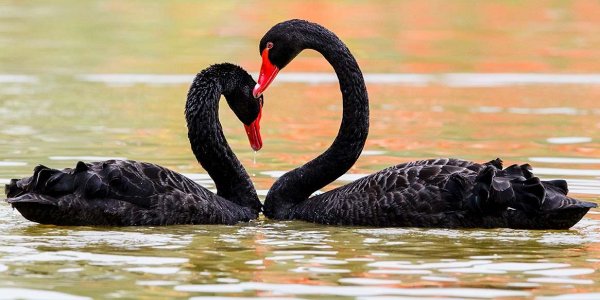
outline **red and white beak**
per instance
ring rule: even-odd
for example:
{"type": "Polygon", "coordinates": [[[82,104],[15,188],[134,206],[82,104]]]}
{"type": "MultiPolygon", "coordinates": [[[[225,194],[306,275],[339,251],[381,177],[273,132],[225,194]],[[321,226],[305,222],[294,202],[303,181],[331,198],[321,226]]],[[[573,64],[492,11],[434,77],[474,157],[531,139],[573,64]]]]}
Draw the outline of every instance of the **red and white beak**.
{"type": "Polygon", "coordinates": [[[258,81],[253,90],[253,94],[255,98],[258,98],[268,87],[274,79],[280,70],[274,65],[273,65],[269,59],[269,49],[268,47],[263,50],[262,55],[262,62],[261,69],[259,75],[258,81]]]}

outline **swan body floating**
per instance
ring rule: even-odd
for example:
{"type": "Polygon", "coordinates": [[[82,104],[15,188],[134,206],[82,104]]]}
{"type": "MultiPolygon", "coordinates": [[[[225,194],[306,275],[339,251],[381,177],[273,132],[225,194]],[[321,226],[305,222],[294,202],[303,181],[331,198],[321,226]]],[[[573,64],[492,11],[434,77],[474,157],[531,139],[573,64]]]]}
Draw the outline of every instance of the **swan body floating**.
{"type": "Polygon", "coordinates": [[[215,182],[217,195],[184,176],[155,164],[126,160],[112,160],[88,163],[78,162],[75,167],[61,170],[51,169],[41,165],[36,167],[31,177],[12,180],[6,187],[7,201],[27,219],[41,224],[122,226],[133,225],[214,224],[232,224],[257,218],[262,207],[250,178],[226,141],[218,117],[219,96],[224,95],[230,107],[245,126],[252,147],[257,151],[262,145],[259,122],[262,105],[262,98],[255,99],[251,93],[255,82],[249,74],[240,67],[226,63],[211,66],[198,74],[189,89],[185,110],[189,138],[194,155],[215,182]]]}
{"type": "Polygon", "coordinates": [[[286,173],[275,182],[264,201],[264,214],[269,218],[283,220],[296,219],[325,224],[381,226],[401,226],[463,228],[481,227],[485,228],[502,227],[528,229],[567,229],[577,223],[596,204],[577,200],[567,196],[568,188],[565,180],[543,181],[534,176],[529,165],[513,165],[503,169],[500,158],[483,164],[458,159],[444,158],[410,162],[393,166],[346,185],[313,197],[309,196],[345,173],[357,160],[368,136],[369,118],[368,96],[362,73],[355,59],[346,46],[335,34],[320,25],[301,20],[291,20],[277,24],[267,32],[260,42],[259,48],[262,58],[262,64],[258,82],[253,91],[254,96],[261,95],[280,71],[304,49],[312,49],[320,52],[332,66],[338,76],[343,102],[343,116],[338,134],[331,146],[323,153],[304,165],[286,173]]]}

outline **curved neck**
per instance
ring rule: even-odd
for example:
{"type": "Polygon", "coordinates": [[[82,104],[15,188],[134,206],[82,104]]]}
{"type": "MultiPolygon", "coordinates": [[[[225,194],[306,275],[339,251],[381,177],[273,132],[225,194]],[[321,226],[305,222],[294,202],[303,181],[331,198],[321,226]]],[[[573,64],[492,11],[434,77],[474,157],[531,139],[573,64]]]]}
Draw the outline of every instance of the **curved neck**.
{"type": "Polygon", "coordinates": [[[338,78],[343,100],[343,115],[341,125],[336,138],[330,147],[323,153],[306,164],[287,173],[277,180],[266,197],[264,211],[265,215],[272,218],[285,219],[293,205],[308,199],[310,195],[333,181],[342,175],[353,166],[363,149],[368,134],[369,118],[368,96],[362,73],[356,61],[344,43],[333,33],[319,26],[312,32],[307,32],[301,36],[308,38],[304,43],[304,48],[316,50],[322,54],[333,67],[338,78]]]}
{"type": "Polygon", "coordinates": [[[227,95],[227,91],[222,90],[222,81],[228,78],[215,78],[219,75],[212,76],[204,72],[197,75],[189,90],[186,104],[185,113],[188,129],[188,137],[190,141],[192,150],[197,160],[208,173],[215,183],[218,195],[244,207],[248,207],[259,213],[261,204],[248,174],[229,146],[223,133],[221,124],[218,115],[219,103],[221,94],[227,95]]]}

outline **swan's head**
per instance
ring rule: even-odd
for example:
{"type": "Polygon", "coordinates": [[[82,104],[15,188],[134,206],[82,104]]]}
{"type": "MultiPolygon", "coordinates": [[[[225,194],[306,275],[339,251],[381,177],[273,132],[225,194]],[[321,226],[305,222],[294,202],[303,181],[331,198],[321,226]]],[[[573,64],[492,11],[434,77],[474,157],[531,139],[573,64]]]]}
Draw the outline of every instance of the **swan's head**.
{"type": "Polygon", "coordinates": [[[281,69],[282,69],[300,53],[304,49],[309,48],[309,43],[312,39],[312,36],[321,30],[325,30],[322,26],[302,20],[289,20],[275,25],[262,38],[259,45],[259,51],[262,57],[262,63],[257,85],[254,88],[253,93],[255,97],[260,96],[268,87],[281,69]]]}
{"type": "Polygon", "coordinates": [[[252,79],[253,84],[249,86],[244,86],[243,100],[239,98],[230,101],[231,97],[225,97],[231,108],[238,118],[243,123],[251,146],[254,151],[257,151],[261,149],[263,145],[262,138],[260,132],[260,122],[262,115],[262,108],[264,101],[262,95],[257,98],[254,97],[252,93],[252,88],[255,83],[252,79]]]}
{"type": "Polygon", "coordinates": [[[223,88],[223,93],[229,106],[238,118],[243,123],[251,146],[253,150],[257,151],[262,148],[262,139],[260,133],[260,123],[262,112],[262,108],[264,101],[262,95],[257,98],[252,95],[253,88],[256,83],[250,74],[240,67],[230,64],[216,65],[221,67],[221,84],[223,88]]]}

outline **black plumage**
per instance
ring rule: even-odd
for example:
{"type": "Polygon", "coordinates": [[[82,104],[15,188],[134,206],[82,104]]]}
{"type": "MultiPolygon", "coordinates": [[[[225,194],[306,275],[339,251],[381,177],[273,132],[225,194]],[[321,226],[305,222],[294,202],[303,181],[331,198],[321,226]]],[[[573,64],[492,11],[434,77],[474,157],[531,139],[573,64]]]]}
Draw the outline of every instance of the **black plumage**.
{"type": "MultiPolygon", "coordinates": [[[[567,196],[568,189],[565,181],[541,181],[533,175],[529,165],[513,165],[503,169],[499,159],[482,164],[456,159],[444,158],[410,162],[391,167],[346,185],[316,196],[310,197],[312,193],[328,184],[346,172],[357,160],[364,146],[368,133],[369,119],[368,96],[362,73],[356,61],[344,43],[333,33],[320,25],[301,20],[291,20],[277,24],[264,35],[258,48],[263,55],[263,64],[277,71],[283,68],[303,49],[312,49],[321,53],[333,67],[338,77],[343,100],[343,116],[339,132],[333,143],[323,154],[303,165],[285,174],[274,183],[265,200],[264,212],[267,217],[275,219],[299,219],[317,223],[347,225],[435,227],[453,228],[460,227],[502,227],[532,229],[566,229],[577,223],[595,203],[580,201],[567,196]]],[[[266,88],[260,77],[255,93],[266,88]]]]}
{"type": "Polygon", "coordinates": [[[251,181],[240,162],[235,156],[226,141],[218,118],[218,105],[221,95],[225,96],[229,105],[243,123],[249,124],[258,117],[263,99],[254,99],[251,91],[255,82],[249,74],[239,67],[231,64],[218,64],[205,69],[196,76],[189,90],[185,113],[188,126],[188,134],[194,155],[213,179],[217,188],[217,195],[186,177],[163,167],[149,163],[126,160],[112,160],[88,163],[78,162],[75,167],[61,170],[51,169],[41,165],[36,167],[32,176],[18,180],[14,178],[6,187],[7,201],[27,219],[44,224],[69,225],[112,225],[116,226],[137,225],[206,224],[232,224],[257,218],[262,206],[251,181]]]}
{"type": "Polygon", "coordinates": [[[407,163],[391,167],[341,187],[299,203],[289,210],[286,218],[307,220],[315,223],[349,225],[392,226],[437,227],[451,228],[462,227],[502,227],[532,229],[563,229],[571,227],[581,219],[589,209],[597,205],[568,197],[564,181],[541,181],[531,173],[529,165],[513,165],[503,170],[500,160],[482,164],[456,159],[441,158],[407,163]]]}

